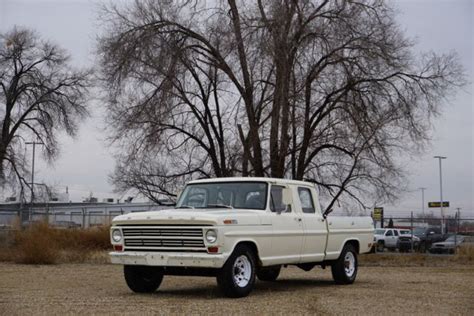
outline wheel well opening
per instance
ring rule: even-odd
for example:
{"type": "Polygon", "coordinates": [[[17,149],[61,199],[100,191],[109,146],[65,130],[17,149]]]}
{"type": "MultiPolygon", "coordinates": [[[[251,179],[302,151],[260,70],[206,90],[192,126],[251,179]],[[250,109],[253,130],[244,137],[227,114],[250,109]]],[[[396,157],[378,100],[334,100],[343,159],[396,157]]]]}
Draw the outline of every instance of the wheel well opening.
{"type": "Polygon", "coordinates": [[[348,244],[352,245],[355,249],[357,254],[361,253],[360,252],[360,248],[359,243],[357,240],[350,240],[345,243],[348,244]]]}
{"type": "Polygon", "coordinates": [[[242,241],[238,243],[237,244],[234,249],[241,245],[244,245],[248,247],[252,250],[255,255],[257,261],[257,265],[260,266],[261,266],[261,262],[259,256],[258,249],[255,243],[250,241],[242,241]]]}

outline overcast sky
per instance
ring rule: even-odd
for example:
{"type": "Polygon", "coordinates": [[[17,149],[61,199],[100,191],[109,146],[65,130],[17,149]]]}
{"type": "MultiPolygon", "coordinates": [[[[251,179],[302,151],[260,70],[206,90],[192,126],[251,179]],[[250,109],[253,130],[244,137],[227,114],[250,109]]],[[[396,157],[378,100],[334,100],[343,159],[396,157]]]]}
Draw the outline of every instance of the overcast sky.
{"type": "MultiPolygon", "coordinates": [[[[415,0],[395,1],[395,6],[399,10],[398,21],[408,36],[417,40],[416,52],[434,51],[438,53],[447,53],[453,50],[457,51],[471,83],[456,95],[449,104],[443,104],[443,116],[435,121],[432,146],[423,157],[418,157],[407,163],[410,173],[410,187],[415,191],[407,194],[394,206],[384,205],[385,209],[395,214],[406,214],[411,211],[421,211],[421,193],[417,188],[426,186],[425,201],[439,201],[439,180],[438,161],[433,158],[435,154],[449,157],[443,163],[443,198],[451,203],[450,213],[457,207],[462,208],[462,212],[474,216],[474,169],[473,150],[474,146],[473,77],[473,31],[474,1],[466,0],[451,1],[415,0]]],[[[0,33],[8,30],[17,25],[33,28],[45,38],[54,42],[67,49],[72,57],[72,64],[79,66],[93,66],[95,41],[100,25],[97,14],[97,5],[106,1],[95,0],[0,0],[0,33]]],[[[112,188],[108,182],[108,176],[113,170],[114,160],[104,141],[104,135],[101,129],[103,118],[97,103],[91,105],[92,118],[83,125],[76,139],[61,137],[61,157],[51,166],[46,165],[41,157],[37,157],[37,171],[34,178],[56,186],[62,192],[68,185],[71,199],[77,202],[92,192],[101,199],[107,197],[119,197],[112,193],[112,188]]]]}

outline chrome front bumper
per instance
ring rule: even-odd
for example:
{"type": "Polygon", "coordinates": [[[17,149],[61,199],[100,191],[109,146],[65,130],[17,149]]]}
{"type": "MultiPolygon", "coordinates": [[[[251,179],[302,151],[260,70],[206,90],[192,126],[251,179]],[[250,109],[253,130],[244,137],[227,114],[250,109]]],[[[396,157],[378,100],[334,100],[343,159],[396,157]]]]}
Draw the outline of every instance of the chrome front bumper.
{"type": "Polygon", "coordinates": [[[113,264],[132,265],[166,266],[216,268],[220,268],[224,265],[226,258],[223,254],[192,253],[154,252],[110,252],[111,261],[113,264]]]}

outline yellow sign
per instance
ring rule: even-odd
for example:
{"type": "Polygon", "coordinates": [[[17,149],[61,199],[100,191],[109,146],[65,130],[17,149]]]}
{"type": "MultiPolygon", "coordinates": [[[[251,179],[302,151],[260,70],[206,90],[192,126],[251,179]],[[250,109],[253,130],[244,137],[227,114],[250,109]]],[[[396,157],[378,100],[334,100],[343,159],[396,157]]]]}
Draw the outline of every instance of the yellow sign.
{"type": "Polygon", "coordinates": [[[378,220],[378,221],[382,220],[383,216],[383,207],[375,207],[373,213],[373,218],[374,220],[378,220]]]}
{"type": "MultiPolygon", "coordinates": [[[[431,208],[440,208],[441,206],[441,202],[428,202],[428,207],[431,208]]],[[[443,207],[449,207],[449,201],[443,201],[443,207]]]]}

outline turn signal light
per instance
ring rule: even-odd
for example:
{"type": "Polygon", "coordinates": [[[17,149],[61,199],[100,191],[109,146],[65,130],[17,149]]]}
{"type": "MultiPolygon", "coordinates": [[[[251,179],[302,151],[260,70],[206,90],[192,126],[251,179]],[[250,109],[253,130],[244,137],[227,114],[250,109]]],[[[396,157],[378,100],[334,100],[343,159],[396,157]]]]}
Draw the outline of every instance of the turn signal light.
{"type": "Polygon", "coordinates": [[[217,253],[218,251],[218,247],[208,247],[208,253],[217,253]]]}
{"type": "Polygon", "coordinates": [[[226,219],[222,222],[225,224],[238,224],[238,221],[234,219],[226,219]]]}
{"type": "Polygon", "coordinates": [[[117,251],[122,251],[123,250],[123,246],[121,245],[114,245],[114,250],[117,251]]]}

